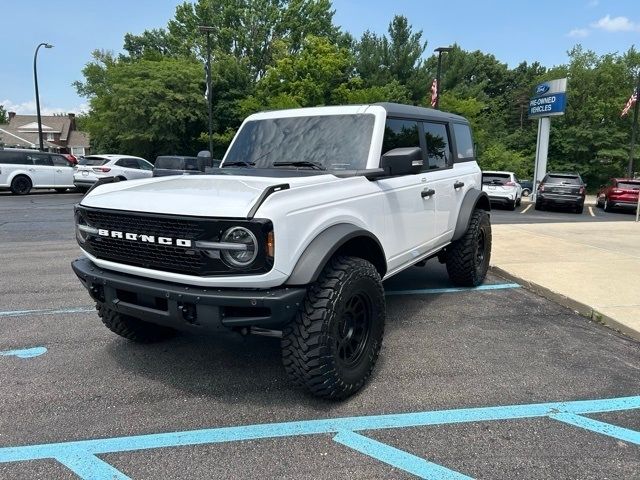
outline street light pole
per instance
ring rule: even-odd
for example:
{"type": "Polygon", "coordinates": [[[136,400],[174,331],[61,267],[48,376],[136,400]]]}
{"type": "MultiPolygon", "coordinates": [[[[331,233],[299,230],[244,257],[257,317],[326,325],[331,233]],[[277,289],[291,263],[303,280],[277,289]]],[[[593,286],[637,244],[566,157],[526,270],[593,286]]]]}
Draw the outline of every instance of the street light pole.
{"type": "Polygon", "coordinates": [[[53,48],[53,45],[46,43],[40,43],[37,47],[35,51],[33,64],[35,89],[36,103],[37,117],[39,140],[39,150],[44,151],[42,128],[40,105],[37,72],[37,57],[39,49],[43,46],[46,48],[53,48]]]}
{"type": "Polygon", "coordinates": [[[199,26],[198,28],[200,32],[206,33],[207,43],[207,59],[206,63],[207,77],[207,92],[208,114],[209,151],[211,156],[213,155],[212,120],[213,122],[212,105],[212,85],[211,62],[211,39],[210,35],[214,28],[209,26],[199,26]]]}
{"type": "Polygon", "coordinates": [[[442,54],[444,52],[449,52],[453,50],[453,47],[439,47],[433,50],[438,53],[437,75],[436,80],[436,94],[435,109],[439,109],[440,87],[441,74],[442,54]]]}

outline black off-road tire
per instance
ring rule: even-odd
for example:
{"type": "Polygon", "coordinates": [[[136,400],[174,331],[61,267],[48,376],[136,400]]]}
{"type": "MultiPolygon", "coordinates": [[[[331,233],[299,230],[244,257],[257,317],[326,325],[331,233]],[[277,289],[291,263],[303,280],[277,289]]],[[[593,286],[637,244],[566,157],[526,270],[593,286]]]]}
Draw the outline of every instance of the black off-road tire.
{"type": "Polygon", "coordinates": [[[446,267],[450,279],[456,286],[473,287],[480,285],[484,280],[488,271],[491,254],[491,246],[492,240],[491,227],[488,212],[477,208],[472,214],[467,231],[461,238],[453,242],[446,250],[446,267]]]}
{"type": "Polygon", "coordinates": [[[283,363],[288,376],[295,384],[303,387],[316,396],[331,399],[344,399],[361,389],[371,374],[380,352],[384,331],[385,315],[385,298],[380,275],[370,262],[356,257],[335,257],[327,265],[316,282],[309,287],[307,295],[295,318],[284,329],[281,343],[283,363]],[[357,314],[360,310],[364,315],[357,314]]]}
{"type": "Polygon", "coordinates": [[[30,179],[25,175],[18,175],[13,178],[10,187],[12,193],[18,195],[27,195],[30,191],[32,187],[32,183],[30,179]]]}
{"type": "Polygon", "coordinates": [[[137,343],[151,343],[158,342],[173,337],[177,332],[170,328],[145,322],[137,318],[121,314],[113,310],[108,308],[103,303],[97,302],[96,308],[103,324],[113,332],[122,337],[137,343]]]}

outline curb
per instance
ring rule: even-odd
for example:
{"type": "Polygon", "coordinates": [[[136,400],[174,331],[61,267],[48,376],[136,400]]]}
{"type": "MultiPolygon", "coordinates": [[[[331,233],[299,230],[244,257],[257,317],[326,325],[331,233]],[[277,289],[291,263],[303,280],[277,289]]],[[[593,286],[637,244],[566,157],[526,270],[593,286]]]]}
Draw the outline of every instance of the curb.
{"type": "Polygon", "coordinates": [[[640,332],[620,322],[615,319],[600,312],[588,305],[553,291],[547,288],[510,273],[500,267],[492,265],[490,267],[491,272],[511,281],[518,283],[526,289],[540,296],[550,300],[562,306],[566,307],[595,322],[603,325],[636,340],[640,341],[640,332]]]}

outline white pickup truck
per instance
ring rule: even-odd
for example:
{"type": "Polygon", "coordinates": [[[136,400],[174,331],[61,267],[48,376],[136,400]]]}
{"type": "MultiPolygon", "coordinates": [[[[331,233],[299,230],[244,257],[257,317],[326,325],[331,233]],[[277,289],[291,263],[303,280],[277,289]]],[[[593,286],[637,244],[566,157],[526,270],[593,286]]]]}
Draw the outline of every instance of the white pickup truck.
{"type": "Polygon", "coordinates": [[[76,207],[76,235],[85,256],[73,262],[73,269],[95,301],[104,325],[123,337],[140,342],[158,341],[180,330],[204,333],[224,330],[281,336],[283,364],[290,378],[317,396],[342,399],[360,390],[370,375],[380,352],[385,324],[385,297],[382,281],[409,267],[435,257],[445,264],[453,284],[474,287],[485,280],[491,252],[490,202],[483,188],[468,121],[460,116],[419,107],[384,103],[371,105],[309,108],[258,113],[245,119],[216,173],[108,183],[93,188],[76,207]]]}

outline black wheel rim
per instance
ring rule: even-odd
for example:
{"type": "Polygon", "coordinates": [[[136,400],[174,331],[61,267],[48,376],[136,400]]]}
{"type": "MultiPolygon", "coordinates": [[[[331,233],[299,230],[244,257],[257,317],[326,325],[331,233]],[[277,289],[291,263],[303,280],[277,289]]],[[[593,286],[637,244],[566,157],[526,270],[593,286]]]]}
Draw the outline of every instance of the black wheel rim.
{"type": "Polygon", "coordinates": [[[356,293],[347,302],[338,323],[337,333],[336,348],[339,362],[345,367],[351,367],[359,363],[365,352],[369,338],[371,326],[371,316],[372,310],[371,301],[365,293],[356,293]]]}
{"type": "Polygon", "coordinates": [[[485,259],[485,251],[486,241],[484,229],[480,229],[478,235],[478,239],[476,249],[476,266],[480,268],[483,264],[485,259]]]}
{"type": "Polygon", "coordinates": [[[19,193],[25,193],[28,189],[29,185],[28,181],[24,178],[18,178],[15,183],[16,191],[19,193]]]}

